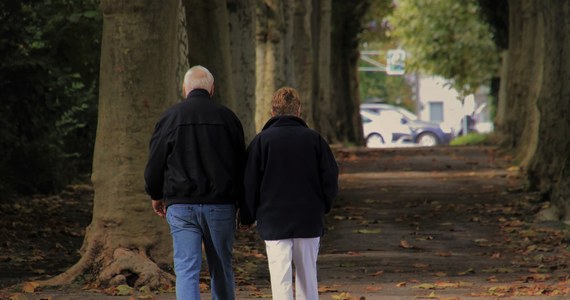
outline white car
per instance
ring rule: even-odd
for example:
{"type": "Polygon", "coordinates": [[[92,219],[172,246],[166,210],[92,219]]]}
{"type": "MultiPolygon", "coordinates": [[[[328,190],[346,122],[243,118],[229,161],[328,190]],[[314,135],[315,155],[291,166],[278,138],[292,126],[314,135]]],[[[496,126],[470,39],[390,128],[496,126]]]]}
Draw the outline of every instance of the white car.
{"type": "Polygon", "coordinates": [[[363,110],[361,110],[360,113],[362,121],[363,130],[363,134],[367,147],[372,148],[392,147],[401,146],[407,144],[412,144],[412,132],[406,124],[401,124],[399,116],[395,115],[393,121],[386,123],[386,118],[390,118],[390,116],[383,115],[382,118],[377,114],[363,110]],[[390,126],[386,126],[386,124],[391,124],[390,126]]]}
{"type": "Polygon", "coordinates": [[[420,121],[417,116],[403,108],[383,103],[362,103],[360,106],[361,116],[363,112],[379,115],[382,119],[381,123],[396,135],[395,140],[401,136],[411,134],[411,141],[421,146],[426,146],[447,145],[454,136],[453,130],[448,126],[444,126],[440,124],[432,122],[420,121]]]}

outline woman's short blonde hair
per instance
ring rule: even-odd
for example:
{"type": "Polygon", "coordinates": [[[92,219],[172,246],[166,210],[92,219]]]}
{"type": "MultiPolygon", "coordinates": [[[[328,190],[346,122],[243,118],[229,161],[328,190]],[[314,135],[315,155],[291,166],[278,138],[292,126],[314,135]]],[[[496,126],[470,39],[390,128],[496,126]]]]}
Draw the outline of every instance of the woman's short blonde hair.
{"type": "Polygon", "coordinates": [[[301,104],[299,93],[294,88],[288,87],[282,87],[275,92],[271,102],[272,110],[275,115],[298,115],[301,104]]]}

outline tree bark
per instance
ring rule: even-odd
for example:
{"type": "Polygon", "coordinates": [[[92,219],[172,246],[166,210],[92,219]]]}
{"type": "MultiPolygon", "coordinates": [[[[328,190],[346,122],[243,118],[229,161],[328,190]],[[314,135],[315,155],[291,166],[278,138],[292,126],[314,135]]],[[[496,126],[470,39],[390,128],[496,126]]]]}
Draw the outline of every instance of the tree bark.
{"type": "Polygon", "coordinates": [[[229,16],[226,5],[226,0],[182,0],[185,9],[188,40],[188,62],[190,66],[201,65],[209,69],[215,79],[215,90],[214,99],[219,102],[233,109],[235,108],[236,98],[232,77],[232,66],[230,60],[229,16]]]}
{"type": "Polygon", "coordinates": [[[499,105],[497,130],[502,136],[503,146],[514,150],[518,159],[522,162],[522,166],[526,168],[537,147],[537,138],[539,119],[537,104],[538,95],[540,91],[542,82],[542,59],[544,43],[543,37],[544,28],[543,23],[539,15],[539,7],[543,5],[533,0],[528,1],[510,1],[509,6],[510,13],[508,62],[506,84],[506,97],[503,104],[499,105]]]}
{"type": "Polygon", "coordinates": [[[331,97],[337,105],[334,112],[322,126],[327,127],[334,128],[334,132],[330,132],[328,137],[331,141],[338,142],[347,142],[363,144],[362,129],[359,111],[360,98],[359,93],[357,66],[357,62],[359,57],[358,45],[358,35],[362,29],[361,20],[369,6],[369,2],[365,0],[347,2],[340,0],[333,0],[332,23],[334,26],[332,33],[332,60],[332,74],[331,97]]]}
{"type": "Polygon", "coordinates": [[[188,49],[187,54],[189,65],[202,65],[211,71],[215,79],[215,89],[214,100],[226,105],[235,112],[242,122],[246,140],[250,140],[255,134],[254,116],[255,112],[255,79],[254,0],[183,0],[188,40],[188,49]]]}
{"type": "Polygon", "coordinates": [[[281,1],[275,0],[257,0],[256,9],[256,108],[255,117],[256,131],[259,132],[270,117],[271,108],[270,101],[275,90],[285,85],[286,81],[286,74],[284,57],[286,37],[285,9],[292,0],[281,1]]]}
{"type": "Polygon", "coordinates": [[[291,49],[291,61],[292,70],[287,84],[298,89],[302,102],[302,117],[307,123],[309,127],[316,129],[313,114],[313,103],[315,99],[313,94],[314,84],[314,69],[317,64],[314,58],[314,51],[318,51],[314,47],[313,43],[318,37],[311,32],[314,13],[312,0],[295,0],[294,16],[292,22],[292,26],[288,27],[292,30],[291,38],[289,42],[291,49]]]}
{"type": "Polygon", "coordinates": [[[570,223],[570,144],[567,139],[570,134],[570,124],[568,116],[570,112],[570,63],[570,3],[565,1],[544,1],[534,0],[534,7],[529,5],[526,9],[537,8],[542,30],[535,37],[540,44],[543,52],[539,64],[543,69],[534,77],[541,85],[538,94],[537,105],[540,112],[540,122],[538,132],[538,140],[540,140],[530,164],[529,170],[531,182],[539,186],[546,196],[546,200],[550,200],[556,210],[558,218],[570,223]]]}
{"type": "Polygon", "coordinates": [[[95,193],[92,222],[87,228],[80,261],[64,273],[42,283],[46,285],[60,285],[72,283],[78,276],[93,276],[93,286],[126,284],[154,288],[170,286],[175,278],[171,273],[171,241],[166,222],[153,214],[148,197],[144,192],[142,176],[147,156],[148,142],[157,118],[165,108],[178,99],[176,67],[179,63],[177,37],[177,1],[162,2],[147,0],[113,1],[102,0],[101,5],[104,18],[101,59],[99,112],[97,134],[94,153],[92,180],[95,193]]]}
{"type": "Polygon", "coordinates": [[[255,31],[254,27],[255,23],[255,0],[229,0],[227,5],[229,16],[229,29],[230,45],[229,45],[231,60],[233,85],[235,90],[236,99],[233,108],[243,124],[246,141],[248,142],[256,135],[255,120],[255,90],[256,86],[255,69],[255,31]]]}

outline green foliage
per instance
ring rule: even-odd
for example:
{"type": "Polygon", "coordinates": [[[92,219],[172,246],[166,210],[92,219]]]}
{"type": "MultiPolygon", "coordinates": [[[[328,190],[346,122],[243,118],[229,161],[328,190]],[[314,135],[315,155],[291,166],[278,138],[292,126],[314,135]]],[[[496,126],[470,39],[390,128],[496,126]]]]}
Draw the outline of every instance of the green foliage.
{"type": "Polygon", "coordinates": [[[98,75],[100,50],[101,18],[96,0],[38,0],[34,1],[0,1],[0,52],[6,56],[0,63],[0,134],[0,191],[4,194],[12,192],[22,193],[49,192],[56,191],[76,177],[90,171],[96,123],[98,75]]]}
{"type": "Polygon", "coordinates": [[[452,81],[454,88],[465,94],[474,92],[480,85],[488,83],[489,79],[495,74],[499,66],[499,56],[489,25],[481,19],[478,3],[474,0],[440,0],[436,1],[420,0],[400,0],[393,14],[389,19],[392,29],[390,33],[400,41],[404,49],[410,54],[405,67],[424,72],[431,75],[439,75],[452,81]]]}
{"type": "MultiPolygon", "coordinates": [[[[374,59],[382,64],[386,64],[386,56],[387,50],[397,48],[397,43],[387,35],[388,23],[387,19],[394,9],[393,0],[379,0],[377,1],[372,1],[368,10],[363,19],[363,31],[359,36],[359,40],[362,46],[360,50],[373,50],[380,51],[380,55],[374,59]]],[[[379,98],[388,103],[406,107],[413,108],[412,91],[409,84],[404,76],[392,76],[388,75],[384,72],[359,72],[359,81],[360,97],[363,102],[371,98],[379,98]]],[[[369,65],[360,60],[359,66],[364,67],[369,65]]]]}

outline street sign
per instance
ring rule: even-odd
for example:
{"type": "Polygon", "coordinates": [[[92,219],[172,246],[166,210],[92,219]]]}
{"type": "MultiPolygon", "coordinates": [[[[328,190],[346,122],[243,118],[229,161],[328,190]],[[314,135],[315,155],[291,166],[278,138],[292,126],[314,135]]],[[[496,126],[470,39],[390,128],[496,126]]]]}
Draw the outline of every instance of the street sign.
{"type": "Polygon", "coordinates": [[[391,75],[403,75],[405,72],[405,58],[406,54],[404,50],[398,49],[391,49],[393,50],[388,50],[387,55],[387,61],[386,74],[391,75]]]}

